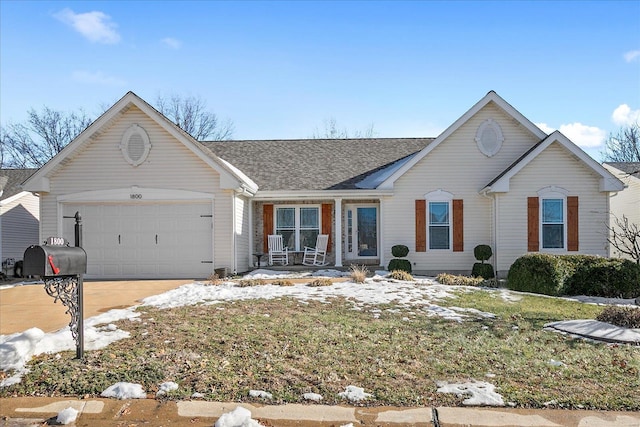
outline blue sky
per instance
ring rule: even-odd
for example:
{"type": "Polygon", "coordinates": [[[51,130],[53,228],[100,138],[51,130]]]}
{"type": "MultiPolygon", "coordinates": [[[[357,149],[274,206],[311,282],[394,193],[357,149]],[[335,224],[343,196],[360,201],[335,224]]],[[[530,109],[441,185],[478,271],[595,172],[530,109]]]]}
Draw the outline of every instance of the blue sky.
{"type": "Polygon", "coordinates": [[[435,137],[492,89],[547,132],[557,128],[597,159],[607,135],[640,118],[640,1],[496,2],[472,1],[349,2],[343,1],[240,2],[186,1],[137,2],[31,1],[0,0],[0,123],[25,121],[27,109],[45,106],[69,112],[82,108],[93,117],[131,90],[152,104],[159,95],[200,96],[220,118],[234,121],[234,139],[308,138],[330,117],[349,130],[364,130],[372,124],[377,137],[435,137]]]}

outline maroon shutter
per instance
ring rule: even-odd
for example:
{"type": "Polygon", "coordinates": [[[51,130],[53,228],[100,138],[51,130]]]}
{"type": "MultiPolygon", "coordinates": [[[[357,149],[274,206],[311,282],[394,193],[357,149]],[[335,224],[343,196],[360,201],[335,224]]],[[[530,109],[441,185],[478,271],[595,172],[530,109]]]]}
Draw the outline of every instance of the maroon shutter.
{"type": "Polygon", "coordinates": [[[266,254],[269,251],[268,246],[268,236],[273,234],[274,214],[274,208],[273,204],[264,204],[263,207],[263,250],[266,254]]]}
{"type": "Polygon", "coordinates": [[[459,199],[454,199],[452,205],[453,203],[453,252],[460,252],[464,251],[464,232],[463,209],[463,200],[459,199]]]}
{"type": "Polygon", "coordinates": [[[528,252],[535,252],[539,251],[539,201],[538,197],[528,197],[527,204],[528,219],[527,223],[528,235],[528,252]]]}
{"type": "Polygon", "coordinates": [[[332,242],[331,234],[332,226],[332,204],[322,204],[321,209],[321,217],[322,225],[321,234],[325,234],[329,236],[327,248],[327,252],[331,252],[332,242]]]}
{"type": "Polygon", "coordinates": [[[426,252],[426,240],[427,236],[426,225],[426,200],[415,200],[415,236],[416,252],[426,252]]]}
{"type": "Polygon", "coordinates": [[[579,224],[578,211],[578,196],[568,196],[567,199],[567,245],[568,251],[579,251],[579,233],[578,228],[579,224]]]}

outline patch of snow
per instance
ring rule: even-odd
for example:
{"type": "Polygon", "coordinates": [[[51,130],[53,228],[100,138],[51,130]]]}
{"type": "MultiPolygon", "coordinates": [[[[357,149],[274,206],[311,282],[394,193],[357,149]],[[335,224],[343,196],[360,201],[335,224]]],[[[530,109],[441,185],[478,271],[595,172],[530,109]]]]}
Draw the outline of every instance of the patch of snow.
{"type": "Polygon", "coordinates": [[[128,399],[146,399],[147,397],[146,393],[143,388],[142,385],[125,382],[119,382],[109,387],[101,393],[101,397],[114,397],[121,400],[128,399]]]}
{"type": "Polygon", "coordinates": [[[259,390],[250,390],[249,393],[250,396],[256,398],[271,399],[273,398],[272,394],[265,391],[259,390]]]}
{"type": "Polygon", "coordinates": [[[64,409],[57,414],[56,422],[65,425],[75,422],[77,418],[79,411],[71,407],[67,407],[69,408],[64,409]]]}
{"type": "Polygon", "coordinates": [[[459,396],[471,395],[471,396],[463,401],[463,405],[478,406],[504,406],[504,402],[502,396],[495,392],[495,386],[486,382],[479,382],[474,380],[473,382],[461,383],[457,383],[437,382],[438,387],[437,392],[444,393],[453,393],[459,396]]]}
{"type": "Polygon", "coordinates": [[[196,399],[201,399],[205,397],[205,395],[203,393],[195,392],[191,395],[191,398],[196,399]]]}
{"type": "Polygon", "coordinates": [[[239,406],[231,412],[223,414],[219,419],[215,422],[214,427],[265,427],[259,423],[251,418],[251,412],[247,409],[243,407],[239,406]]]}
{"type": "Polygon", "coordinates": [[[347,424],[342,425],[339,427],[354,427],[353,423],[349,423],[347,424]]]}
{"type": "Polygon", "coordinates": [[[307,400],[318,402],[322,400],[323,398],[320,394],[314,393],[304,393],[303,396],[304,399],[307,400]]]}
{"type": "Polygon", "coordinates": [[[366,400],[368,397],[372,397],[373,394],[365,393],[363,388],[358,387],[356,386],[350,385],[346,387],[344,392],[337,393],[339,397],[347,399],[354,402],[358,402],[362,400],[366,400]]]}
{"type": "Polygon", "coordinates": [[[618,298],[610,298],[590,296],[583,296],[578,296],[564,297],[564,299],[575,301],[578,301],[584,303],[600,305],[606,305],[629,306],[636,307],[640,309],[640,307],[633,298],[628,299],[618,298]]]}
{"type": "Polygon", "coordinates": [[[179,387],[177,383],[169,381],[170,382],[165,382],[161,384],[160,383],[159,389],[157,393],[157,395],[163,395],[171,391],[177,390],[179,387]]]}
{"type": "Polygon", "coordinates": [[[563,362],[554,360],[555,359],[550,359],[547,363],[552,366],[558,367],[562,367],[566,366],[563,362]]]}

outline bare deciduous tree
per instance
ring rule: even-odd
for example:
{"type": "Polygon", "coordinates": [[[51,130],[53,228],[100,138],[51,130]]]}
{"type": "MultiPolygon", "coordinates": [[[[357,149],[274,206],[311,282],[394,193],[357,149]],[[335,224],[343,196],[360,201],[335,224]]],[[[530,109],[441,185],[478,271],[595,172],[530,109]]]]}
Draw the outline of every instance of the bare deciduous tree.
{"type": "Polygon", "coordinates": [[[640,225],[630,222],[626,216],[624,215],[620,218],[612,214],[613,218],[613,224],[608,226],[609,233],[608,242],[622,255],[627,255],[637,263],[640,264],[640,225]]]}
{"type": "Polygon", "coordinates": [[[227,140],[232,138],[234,128],[233,123],[229,120],[220,123],[217,115],[207,110],[206,106],[206,102],[199,97],[183,97],[175,94],[167,98],[158,95],[155,106],[160,112],[193,137],[198,141],[213,140],[227,140]]]}
{"type": "Polygon", "coordinates": [[[44,106],[40,112],[32,108],[28,112],[28,117],[26,123],[10,123],[5,127],[0,128],[0,153],[1,167],[6,168],[25,168],[40,167],[60,151],[89,125],[92,121],[83,111],[68,113],[61,112],[44,106]]]}
{"type": "Polygon", "coordinates": [[[606,141],[605,150],[602,154],[605,161],[616,162],[640,162],[640,125],[636,123],[620,129],[617,134],[611,134],[606,141]]]}
{"type": "Polygon", "coordinates": [[[336,119],[334,117],[324,120],[322,129],[316,128],[311,137],[313,139],[336,139],[359,138],[371,138],[375,136],[374,125],[372,124],[362,131],[357,130],[349,132],[346,128],[340,128],[337,123],[336,119]]]}

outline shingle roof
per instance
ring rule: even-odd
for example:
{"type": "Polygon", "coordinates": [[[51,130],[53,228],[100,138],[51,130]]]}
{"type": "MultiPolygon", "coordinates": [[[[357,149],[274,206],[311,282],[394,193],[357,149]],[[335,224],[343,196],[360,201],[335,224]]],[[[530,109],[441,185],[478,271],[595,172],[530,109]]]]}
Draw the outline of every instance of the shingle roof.
{"type": "Polygon", "coordinates": [[[613,166],[617,169],[627,173],[635,177],[640,178],[640,162],[605,162],[605,164],[613,166]]]}
{"type": "Polygon", "coordinates": [[[23,191],[21,184],[28,179],[31,175],[37,171],[37,169],[0,169],[0,189],[1,190],[0,200],[3,200],[13,196],[23,191]]]}
{"type": "Polygon", "coordinates": [[[235,166],[257,183],[261,191],[332,190],[359,189],[356,184],[372,174],[423,149],[432,142],[434,138],[374,138],[372,139],[317,139],[283,140],[227,141],[203,142],[201,143],[218,156],[235,166]]]}

